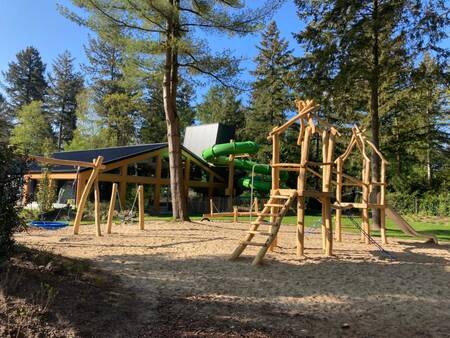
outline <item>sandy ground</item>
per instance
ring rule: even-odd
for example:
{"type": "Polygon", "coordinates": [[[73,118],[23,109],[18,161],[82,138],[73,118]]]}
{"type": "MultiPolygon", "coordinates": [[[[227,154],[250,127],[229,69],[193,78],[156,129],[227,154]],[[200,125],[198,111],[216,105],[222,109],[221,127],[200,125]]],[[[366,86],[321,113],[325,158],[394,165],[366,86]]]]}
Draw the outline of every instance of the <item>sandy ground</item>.
{"type": "Polygon", "coordinates": [[[284,332],[283,336],[348,337],[450,337],[450,242],[435,246],[411,240],[390,239],[390,243],[384,247],[395,256],[395,260],[385,260],[374,246],[360,243],[358,236],[344,233],[344,242],[334,244],[335,258],[327,259],[321,253],[321,238],[319,234],[306,233],[306,259],[300,261],[295,255],[294,227],[285,225],[280,229],[279,246],[275,252],[267,255],[263,267],[251,267],[250,262],[258,248],[249,247],[238,261],[233,262],[226,260],[249,225],[243,224],[198,222],[188,223],[148,222],[144,231],[137,230],[137,225],[114,226],[113,234],[95,237],[94,226],[82,226],[79,236],[73,236],[70,228],[53,231],[41,231],[35,230],[17,235],[17,241],[34,248],[43,248],[65,256],[91,259],[97,267],[120,276],[124,284],[137,292],[149,305],[143,313],[143,321],[151,322],[157,312],[169,311],[174,323],[185,317],[192,321],[204,319],[210,324],[230,327],[245,326],[266,329],[270,332],[284,332]]]}

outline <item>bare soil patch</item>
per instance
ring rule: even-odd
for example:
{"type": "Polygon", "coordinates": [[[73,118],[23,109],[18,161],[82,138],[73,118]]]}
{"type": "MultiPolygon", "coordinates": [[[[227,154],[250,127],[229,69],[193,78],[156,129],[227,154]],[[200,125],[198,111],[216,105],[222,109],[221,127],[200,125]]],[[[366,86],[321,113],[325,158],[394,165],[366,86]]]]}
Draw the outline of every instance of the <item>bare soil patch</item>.
{"type": "MultiPolygon", "coordinates": [[[[311,337],[450,337],[450,244],[446,243],[436,246],[414,241],[390,239],[390,243],[385,248],[395,256],[395,260],[385,260],[375,247],[360,243],[358,235],[345,234],[343,243],[335,243],[335,258],[327,259],[322,255],[320,234],[308,233],[306,239],[306,259],[300,261],[295,255],[295,235],[293,226],[282,226],[279,240],[280,247],[268,255],[263,266],[256,268],[249,265],[257,248],[246,251],[243,259],[233,262],[226,260],[249,225],[242,224],[198,222],[193,223],[148,222],[144,231],[137,230],[137,225],[114,226],[112,235],[96,237],[93,226],[82,226],[79,236],[73,236],[70,228],[53,231],[35,231],[19,234],[17,240],[28,247],[51,252],[73,258],[89,259],[95,267],[120,280],[115,286],[134,296],[137,310],[131,315],[136,321],[131,320],[132,336],[219,336],[284,337],[290,336],[311,337]]],[[[106,309],[99,309],[98,318],[108,313],[106,309]]],[[[103,331],[97,331],[95,336],[103,336],[103,331]]]]}

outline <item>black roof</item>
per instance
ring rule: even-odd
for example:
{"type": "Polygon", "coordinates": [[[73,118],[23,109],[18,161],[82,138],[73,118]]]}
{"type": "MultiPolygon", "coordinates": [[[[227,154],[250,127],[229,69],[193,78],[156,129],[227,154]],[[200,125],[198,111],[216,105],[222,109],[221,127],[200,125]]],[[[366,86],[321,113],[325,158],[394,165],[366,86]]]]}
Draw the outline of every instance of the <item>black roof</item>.
{"type": "MultiPolygon", "coordinates": [[[[167,143],[157,143],[153,144],[146,144],[126,146],[115,147],[86,150],[77,151],[57,152],[51,155],[52,158],[68,160],[91,162],[100,155],[104,157],[103,163],[108,164],[153,151],[167,147],[167,143]]],[[[70,166],[64,166],[56,165],[52,167],[52,172],[69,173],[76,172],[77,168],[70,166]]],[[[41,172],[41,166],[36,163],[31,166],[30,172],[41,172]]],[[[90,170],[90,168],[81,168],[80,171],[86,170],[90,170]]]]}

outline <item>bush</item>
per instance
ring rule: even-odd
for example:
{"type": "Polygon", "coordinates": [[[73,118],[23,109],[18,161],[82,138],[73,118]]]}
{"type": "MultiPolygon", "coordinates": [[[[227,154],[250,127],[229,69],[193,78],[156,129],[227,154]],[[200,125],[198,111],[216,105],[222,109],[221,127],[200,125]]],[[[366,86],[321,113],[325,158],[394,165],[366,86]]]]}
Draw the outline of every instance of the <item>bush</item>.
{"type": "Polygon", "coordinates": [[[18,203],[22,196],[21,192],[24,184],[24,175],[27,168],[27,164],[24,158],[14,153],[14,149],[5,143],[0,142],[0,260],[4,260],[12,253],[14,242],[12,238],[13,233],[24,223],[19,214],[21,209],[18,203]]]}
{"type": "Polygon", "coordinates": [[[50,171],[46,168],[43,168],[42,173],[42,179],[38,182],[36,198],[40,210],[42,214],[48,212],[53,209],[53,204],[56,200],[56,188],[53,181],[49,180],[49,175],[50,171]]]}
{"type": "Polygon", "coordinates": [[[406,193],[394,192],[389,194],[388,199],[389,203],[397,210],[401,213],[410,214],[419,214],[429,216],[450,216],[450,193],[446,192],[437,193],[429,191],[422,195],[415,193],[410,194],[406,193]]]}

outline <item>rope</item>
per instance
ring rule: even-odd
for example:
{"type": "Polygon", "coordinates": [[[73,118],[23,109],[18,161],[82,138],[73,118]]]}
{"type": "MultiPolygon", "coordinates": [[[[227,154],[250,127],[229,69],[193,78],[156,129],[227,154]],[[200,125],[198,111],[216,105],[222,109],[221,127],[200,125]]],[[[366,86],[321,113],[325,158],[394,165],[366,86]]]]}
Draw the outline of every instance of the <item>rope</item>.
{"type": "MultiPolygon", "coordinates": [[[[395,258],[392,254],[387,251],[378,243],[374,240],[372,236],[365,231],[361,226],[354,218],[354,217],[348,214],[347,215],[348,217],[351,221],[354,226],[358,228],[369,241],[369,243],[375,245],[380,253],[386,257],[390,259],[396,260],[395,259],[395,258]]],[[[340,202],[335,202],[338,203],[340,206],[340,202]]]]}

